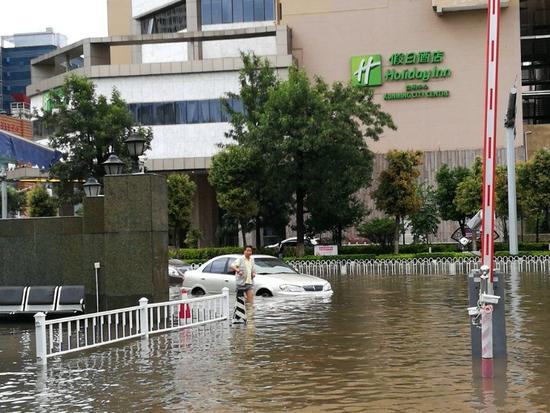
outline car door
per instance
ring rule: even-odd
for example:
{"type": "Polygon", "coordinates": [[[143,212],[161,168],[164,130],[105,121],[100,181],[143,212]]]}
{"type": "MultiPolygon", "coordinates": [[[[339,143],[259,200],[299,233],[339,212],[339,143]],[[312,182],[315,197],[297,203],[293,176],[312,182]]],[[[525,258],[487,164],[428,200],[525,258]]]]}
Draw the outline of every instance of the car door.
{"type": "Polygon", "coordinates": [[[230,282],[229,276],[227,273],[228,264],[231,258],[224,257],[213,260],[211,264],[204,268],[200,278],[200,282],[204,285],[208,293],[220,293],[223,287],[229,286],[230,282]]]}

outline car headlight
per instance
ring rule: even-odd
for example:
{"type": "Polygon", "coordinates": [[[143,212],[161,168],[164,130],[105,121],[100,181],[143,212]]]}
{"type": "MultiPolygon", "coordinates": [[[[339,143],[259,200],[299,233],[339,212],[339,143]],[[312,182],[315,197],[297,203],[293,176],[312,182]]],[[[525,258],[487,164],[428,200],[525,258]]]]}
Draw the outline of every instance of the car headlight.
{"type": "Polygon", "coordinates": [[[169,267],[168,272],[170,276],[176,276],[176,277],[180,276],[180,275],[176,268],[172,267],[169,267]]]}
{"type": "Polygon", "coordinates": [[[323,291],[330,291],[332,290],[331,285],[330,283],[326,283],[323,288],[323,291]]]}
{"type": "Polygon", "coordinates": [[[289,285],[283,284],[278,287],[283,291],[290,292],[303,292],[305,291],[303,287],[294,285],[289,285]]]}

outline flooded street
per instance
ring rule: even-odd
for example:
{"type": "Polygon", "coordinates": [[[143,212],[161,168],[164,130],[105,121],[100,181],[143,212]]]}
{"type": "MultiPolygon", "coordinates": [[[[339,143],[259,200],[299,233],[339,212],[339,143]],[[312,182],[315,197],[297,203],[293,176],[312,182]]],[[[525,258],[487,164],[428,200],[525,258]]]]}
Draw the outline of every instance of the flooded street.
{"type": "Polygon", "coordinates": [[[330,279],[335,293],[330,299],[287,299],[257,298],[247,326],[231,326],[225,323],[151,336],[149,340],[134,340],[103,348],[50,360],[46,369],[36,365],[34,355],[34,328],[32,324],[1,324],[0,329],[0,412],[146,411],[269,412],[287,411],[382,412],[431,411],[475,412],[512,411],[546,412],[550,410],[550,275],[524,274],[508,283],[507,310],[508,360],[495,366],[496,379],[482,381],[470,356],[466,277],[430,276],[346,277],[330,279]]]}

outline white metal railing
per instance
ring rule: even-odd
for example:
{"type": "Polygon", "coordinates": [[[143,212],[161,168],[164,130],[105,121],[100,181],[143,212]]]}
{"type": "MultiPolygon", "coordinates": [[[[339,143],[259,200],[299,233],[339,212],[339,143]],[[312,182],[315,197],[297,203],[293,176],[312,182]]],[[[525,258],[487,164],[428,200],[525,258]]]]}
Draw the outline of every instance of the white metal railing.
{"type": "MultiPolygon", "coordinates": [[[[301,260],[289,261],[289,263],[300,272],[313,275],[327,277],[341,275],[404,275],[425,274],[429,275],[436,274],[446,275],[467,274],[480,267],[480,258],[475,256],[470,257],[450,258],[429,258],[401,259],[391,260],[387,259],[375,260],[352,260],[340,259],[317,261],[318,260],[305,261],[301,260]]],[[[495,269],[504,272],[509,272],[512,265],[520,272],[541,272],[550,273],[550,256],[500,257],[496,256],[495,261],[495,269]]]]}
{"type": "Polygon", "coordinates": [[[48,358],[61,355],[93,348],[139,337],[148,337],[148,335],[201,325],[229,319],[229,290],[224,288],[222,294],[157,303],[149,304],[147,298],[139,299],[139,306],[51,320],[47,320],[44,313],[35,313],[36,356],[42,364],[46,364],[48,358]]]}

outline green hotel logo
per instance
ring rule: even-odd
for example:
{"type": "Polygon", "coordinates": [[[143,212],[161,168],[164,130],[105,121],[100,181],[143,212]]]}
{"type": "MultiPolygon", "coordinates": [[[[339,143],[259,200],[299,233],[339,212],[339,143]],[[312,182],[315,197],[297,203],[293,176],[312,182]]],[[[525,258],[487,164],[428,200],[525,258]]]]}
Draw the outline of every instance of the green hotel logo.
{"type": "Polygon", "coordinates": [[[382,59],[381,55],[365,55],[363,56],[355,56],[351,58],[351,72],[353,85],[358,86],[369,86],[369,87],[382,85],[382,59]]]}

